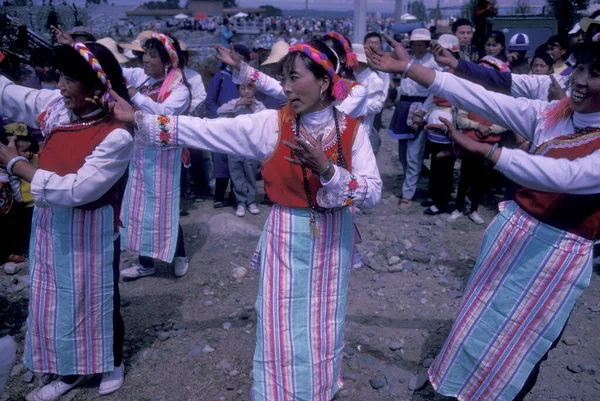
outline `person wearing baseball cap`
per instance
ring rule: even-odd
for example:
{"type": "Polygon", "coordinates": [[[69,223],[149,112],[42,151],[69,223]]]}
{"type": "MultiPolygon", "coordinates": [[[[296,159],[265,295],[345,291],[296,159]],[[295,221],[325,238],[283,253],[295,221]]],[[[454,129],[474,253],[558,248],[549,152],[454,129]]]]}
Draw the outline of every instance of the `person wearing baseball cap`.
{"type": "Polygon", "coordinates": [[[509,41],[507,58],[509,62],[511,72],[518,74],[529,74],[529,67],[526,54],[530,47],[529,37],[523,33],[517,33],[511,37],[509,41]]]}
{"type": "Polygon", "coordinates": [[[581,29],[585,34],[585,41],[590,42],[596,42],[600,41],[600,10],[597,10],[588,17],[583,18],[580,22],[581,29]]]}

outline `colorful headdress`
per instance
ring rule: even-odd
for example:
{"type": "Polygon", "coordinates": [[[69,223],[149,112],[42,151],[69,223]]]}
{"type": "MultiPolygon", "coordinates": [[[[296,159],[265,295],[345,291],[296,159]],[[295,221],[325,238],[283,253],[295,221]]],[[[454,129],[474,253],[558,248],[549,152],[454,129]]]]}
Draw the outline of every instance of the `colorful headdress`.
{"type": "Polygon", "coordinates": [[[170,59],[170,67],[159,92],[158,98],[158,102],[161,103],[169,96],[173,89],[183,81],[183,74],[179,66],[179,58],[173,42],[168,36],[158,33],[153,33],[151,37],[157,39],[161,42],[168,54],[170,59]]]}
{"type": "Polygon", "coordinates": [[[334,31],[329,31],[326,35],[336,39],[341,43],[346,53],[347,62],[346,63],[347,66],[353,69],[355,69],[358,65],[357,55],[353,51],[351,45],[344,37],[344,36],[334,31]]]}
{"type": "Polygon", "coordinates": [[[112,88],[110,81],[107,76],[99,62],[93,53],[89,49],[86,45],[80,42],[74,42],[72,46],[77,50],[80,55],[87,61],[90,66],[94,71],[100,80],[105,86],[107,90],[106,93],[112,88]]]}
{"type": "Polygon", "coordinates": [[[300,51],[305,55],[310,58],[325,69],[332,83],[332,93],[335,100],[340,101],[345,99],[350,92],[351,88],[350,82],[344,79],[337,74],[336,75],[335,69],[333,64],[324,53],[322,53],[317,49],[305,43],[302,43],[290,46],[289,51],[290,52],[300,51]]]}

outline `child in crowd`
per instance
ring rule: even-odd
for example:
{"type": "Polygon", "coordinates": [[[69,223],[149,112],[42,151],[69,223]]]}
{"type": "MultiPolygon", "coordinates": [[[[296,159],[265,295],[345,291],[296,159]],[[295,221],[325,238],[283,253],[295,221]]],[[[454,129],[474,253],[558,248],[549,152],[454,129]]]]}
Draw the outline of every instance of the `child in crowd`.
{"type": "Polygon", "coordinates": [[[534,75],[550,75],[553,71],[553,60],[551,56],[544,52],[537,52],[537,50],[531,62],[530,69],[530,73],[534,75]]]}
{"type": "MultiPolygon", "coordinates": [[[[244,218],[246,207],[251,214],[255,215],[260,212],[257,206],[256,199],[256,176],[258,172],[258,162],[237,156],[228,155],[228,167],[233,186],[233,191],[237,202],[236,216],[244,218]]],[[[256,89],[253,83],[245,85],[238,85],[240,97],[231,100],[219,107],[216,113],[221,117],[234,117],[247,114],[253,114],[266,109],[262,102],[258,101],[255,97],[256,89]]]]}

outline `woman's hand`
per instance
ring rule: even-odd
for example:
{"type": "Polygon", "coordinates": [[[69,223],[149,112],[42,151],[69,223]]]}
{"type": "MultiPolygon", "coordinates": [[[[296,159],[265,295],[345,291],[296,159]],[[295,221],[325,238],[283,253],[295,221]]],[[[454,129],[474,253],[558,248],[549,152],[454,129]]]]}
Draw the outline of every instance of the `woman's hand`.
{"type": "Polygon", "coordinates": [[[12,136],[9,141],[8,145],[0,144],[0,167],[6,168],[8,162],[19,155],[16,146],[16,136],[12,136]]]}
{"type": "MultiPolygon", "coordinates": [[[[294,137],[294,143],[285,140],[281,142],[294,152],[295,158],[285,157],[286,160],[291,163],[303,166],[311,170],[315,173],[318,173],[324,170],[329,164],[329,159],[323,149],[322,138],[323,140],[323,135],[321,135],[315,139],[310,137],[306,139],[294,137]]],[[[323,176],[327,180],[332,178],[334,171],[331,167],[323,176]]]]}
{"type": "Polygon", "coordinates": [[[106,98],[102,99],[96,96],[92,99],[86,97],[86,101],[93,103],[104,110],[107,114],[112,114],[115,119],[126,124],[134,124],[135,120],[134,116],[135,112],[133,106],[111,89],[109,92],[111,99],[106,98]]]}
{"type": "Polygon", "coordinates": [[[57,42],[64,45],[71,45],[75,42],[74,41],[70,34],[69,34],[62,29],[63,28],[57,27],[52,25],[50,28],[52,38],[57,42]]]}
{"type": "Polygon", "coordinates": [[[220,53],[216,57],[218,60],[233,68],[234,69],[239,70],[241,66],[241,61],[236,61],[232,58],[231,54],[233,50],[227,48],[220,45],[214,45],[214,48],[220,53]]]}
{"type": "Polygon", "coordinates": [[[453,69],[456,69],[458,65],[458,60],[453,56],[451,52],[443,47],[438,43],[434,43],[436,44],[432,45],[431,51],[434,56],[436,62],[440,65],[449,67],[453,69]]]}
{"type": "Polygon", "coordinates": [[[385,52],[375,49],[370,46],[365,46],[365,51],[369,65],[376,70],[393,73],[404,73],[406,66],[410,60],[410,56],[403,46],[392,38],[386,35],[385,37],[388,42],[393,48],[393,52],[385,52]]]}
{"type": "Polygon", "coordinates": [[[490,127],[482,125],[480,125],[480,127],[476,130],[476,134],[479,138],[483,138],[487,137],[491,135],[491,131],[490,127]]]}
{"type": "MultiPolygon", "coordinates": [[[[470,152],[483,154],[485,156],[485,151],[484,147],[489,147],[489,145],[481,143],[465,135],[452,124],[451,122],[444,118],[440,117],[440,121],[444,124],[448,134],[449,138],[452,139],[455,144],[461,147],[470,152]]],[[[429,125],[426,127],[429,129],[429,125]]]]}

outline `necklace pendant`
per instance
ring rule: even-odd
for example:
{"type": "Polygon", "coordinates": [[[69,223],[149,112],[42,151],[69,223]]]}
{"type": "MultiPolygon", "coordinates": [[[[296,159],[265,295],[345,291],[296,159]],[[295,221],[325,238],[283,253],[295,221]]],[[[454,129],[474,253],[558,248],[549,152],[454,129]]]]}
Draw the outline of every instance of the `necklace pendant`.
{"type": "Polygon", "coordinates": [[[316,238],[317,237],[319,236],[319,230],[316,224],[316,220],[314,216],[314,212],[313,211],[310,220],[310,226],[311,236],[316,238]]]}

